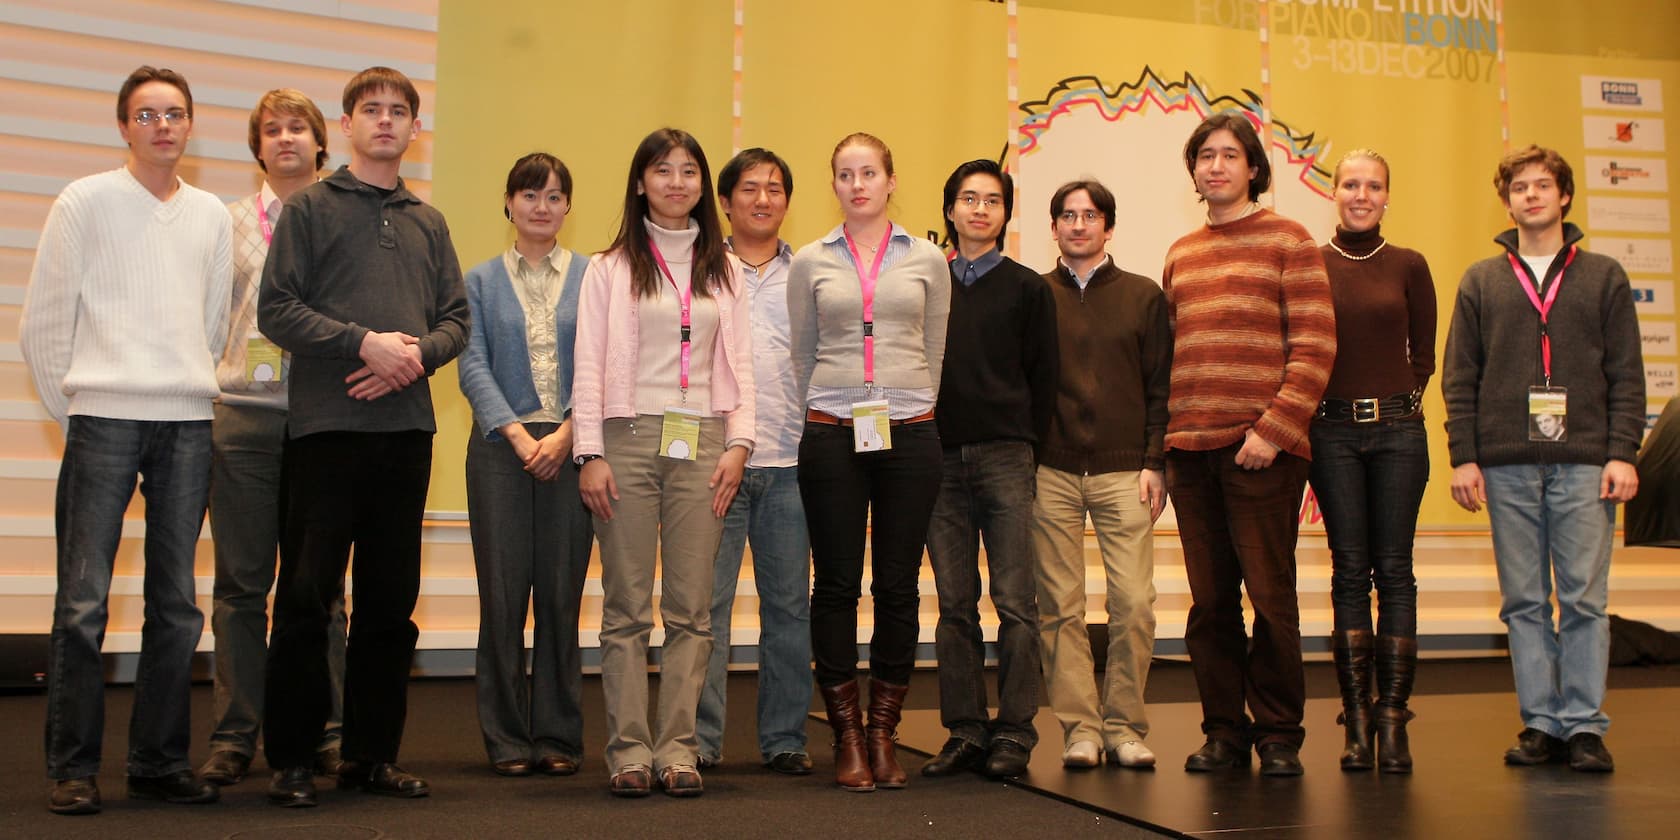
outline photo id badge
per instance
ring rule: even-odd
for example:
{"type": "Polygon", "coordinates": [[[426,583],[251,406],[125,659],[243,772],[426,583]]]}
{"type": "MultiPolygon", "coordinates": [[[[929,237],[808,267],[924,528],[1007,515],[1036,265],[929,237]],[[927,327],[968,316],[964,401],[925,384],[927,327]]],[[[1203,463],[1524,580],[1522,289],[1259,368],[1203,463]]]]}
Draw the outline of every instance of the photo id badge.
{"type": "Polygon", "coordinates": [[[664,410],[659,454],[664,457],[680,460],[697,461],[701,418],[701,413],[697,410],[680,407],[668,407],[664,410]]]}
{"type": "Polygon", "coordinates": [[[1565,442],[1567,438],[1567,388],[1533,386],[1528,389],[1528,440],[1537,442],[1565,442]]]}
{"type": "Polygon", "coordinates": [[[851,407],[854,437],[854,451],[859,452],[885,451],[892,448],[887,399],[856,402],[851,407]]]}
{"type": "Polygon", "coordinates": [[[267,338],[259,334],[248,337],[245,366],[245,374],[248,381],[254,383],[278,383],[282,380],[283,354],[280,348],[267,338]]]}

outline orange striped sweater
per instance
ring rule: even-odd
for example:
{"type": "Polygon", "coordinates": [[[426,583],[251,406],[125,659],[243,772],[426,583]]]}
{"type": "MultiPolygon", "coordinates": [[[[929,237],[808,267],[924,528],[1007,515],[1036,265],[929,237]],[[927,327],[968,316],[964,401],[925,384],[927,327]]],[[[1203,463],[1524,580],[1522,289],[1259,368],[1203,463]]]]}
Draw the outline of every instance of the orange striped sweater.
{"type": "Polygon", "coordinates": [[[1294,455],[1311,458],[1308,428],[1334,364],[1336,334],[1331,293],[1321,254],[1303,226],[1265,209],[1236,221],[1203,227],[1179,239],[1168,251],[1163,276],[1174,336],[1166,448],[1205,452],[1240,442],[1248,428],[1294,455]]]}

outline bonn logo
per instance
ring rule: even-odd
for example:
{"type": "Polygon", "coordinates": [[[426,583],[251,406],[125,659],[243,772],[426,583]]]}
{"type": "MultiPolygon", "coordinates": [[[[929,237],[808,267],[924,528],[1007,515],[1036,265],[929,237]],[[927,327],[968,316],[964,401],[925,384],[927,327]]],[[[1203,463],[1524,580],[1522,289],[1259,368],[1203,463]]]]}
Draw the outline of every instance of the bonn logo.
{"type": "Polygon", "coordinates": [[[1637,82],[1629,82],[1603,81],[1601,85],[1601,98],[1604,103],[1614,105],[1624,105],[1637,106],[1643,104],[1637,82]]]}

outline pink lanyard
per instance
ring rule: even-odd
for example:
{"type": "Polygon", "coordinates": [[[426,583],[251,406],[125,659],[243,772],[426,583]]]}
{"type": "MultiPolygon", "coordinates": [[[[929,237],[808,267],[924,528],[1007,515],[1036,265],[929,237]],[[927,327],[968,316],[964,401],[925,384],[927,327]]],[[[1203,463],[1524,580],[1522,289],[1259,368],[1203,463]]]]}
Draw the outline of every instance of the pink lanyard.
{"type": "Polygon", "coordinates": [[[873,302],[877,280],[892,232],[890,223],[876,251],[872,265],[866,275],[856,244],[848,231],[843,226],[843,232],[857,271],[861,289],[864,351],[864,378],[866,388],[873,388],[874,376],[873,302]]]}
{"type": "Polygon", "coordinates": [[[1549,312],[1555,300],[1565,272],[1574,259],[1577,252],[1576,246],[1572,245],[1563,266],[1547,291],[1543,302],[1539,295],[1538,290],[1542,278],[1532,277],[1524,264],[1514,255],[1507,251],[1507,256],[1525,292],[1533,305],[1540,315],[1542,352],[1544,373],[1547,387],[1550,387],[1551,365],[1552,354],[1548,326],[1549,312]]]}
{"type": "Polygon", "coordinates": [[[656,244],[650,240],[649,247],[658,265],[673,289],[679,295],[681,331],[680,372],[679,384],[685,402],[690,380],[691,336],[691,299],[693,282],[691,277],[689,288],[679,290],[673,275],[656,244]]]}
{"type": "Polygon", "coordinates": [[[252,198],[257,211],[261,231],[267,244],[272,245],[273,229],[269,220],[265,205],[261,198],[260,193],[252,198]]]}

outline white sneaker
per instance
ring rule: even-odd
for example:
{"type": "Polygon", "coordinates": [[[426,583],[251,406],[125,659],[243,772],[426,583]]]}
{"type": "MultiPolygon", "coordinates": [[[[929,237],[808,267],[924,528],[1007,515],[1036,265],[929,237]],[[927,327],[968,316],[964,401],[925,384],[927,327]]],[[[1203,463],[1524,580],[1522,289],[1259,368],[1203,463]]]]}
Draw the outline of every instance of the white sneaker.
{"type": "Polygon", "coordinates": [[[1141,741],[1129,741],[1109,750],[1108,757],[1109,763],[1130,768],[1153,768],[1156,763],[1156,758],[1153,752],[1141,741]]]}
{"type": "Polygon", "coordinates": [[[1069,744],[1064,751],[1062,759],[1065,768],[1076,768],[1081,769],[1099,767],[1101,756],[1100,749],[1097,743],[1087,740],[1080,740],[1069,744]]]}

